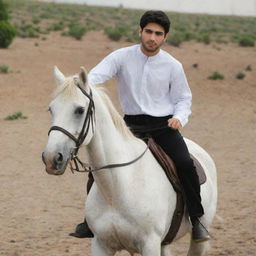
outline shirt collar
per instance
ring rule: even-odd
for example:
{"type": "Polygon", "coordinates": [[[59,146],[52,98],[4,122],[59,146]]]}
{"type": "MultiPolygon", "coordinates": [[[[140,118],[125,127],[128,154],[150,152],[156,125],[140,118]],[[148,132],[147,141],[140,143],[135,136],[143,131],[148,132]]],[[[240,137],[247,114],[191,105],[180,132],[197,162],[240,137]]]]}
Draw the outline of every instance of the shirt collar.
{"type": "Polygon", "coordinates": [[[158,58],[160,55],[162,51],[162,49],[160,49],[160,50],[156,55],[152,56],[148,56],[143,53],[141,49],[141,44],[138,44],[138,54],[143,58],[149,61],[152,61],[158,58]]]}

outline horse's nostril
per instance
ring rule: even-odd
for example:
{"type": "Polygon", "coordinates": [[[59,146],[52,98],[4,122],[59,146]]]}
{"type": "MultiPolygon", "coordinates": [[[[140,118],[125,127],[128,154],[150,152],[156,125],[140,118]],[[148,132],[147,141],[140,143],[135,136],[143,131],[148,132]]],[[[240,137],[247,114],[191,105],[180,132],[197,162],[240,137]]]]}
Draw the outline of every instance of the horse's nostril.
{"type": "Polygon", "coordinates": [[[62,163],[63,159],[63,155],[60,153],[58,153],[56,157],[57,158],[55,158],[57,163],[62,163]]]}

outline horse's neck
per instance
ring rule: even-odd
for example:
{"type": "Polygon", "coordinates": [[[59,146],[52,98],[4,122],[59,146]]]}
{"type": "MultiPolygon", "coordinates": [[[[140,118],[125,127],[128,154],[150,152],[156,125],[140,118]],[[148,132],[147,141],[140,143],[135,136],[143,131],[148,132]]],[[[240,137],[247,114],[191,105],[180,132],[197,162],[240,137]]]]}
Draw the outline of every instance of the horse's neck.
{"type": "MultiPolygon", "coordinates": [[[[108,111],[104,105],[99,99],[95,99],[96,107],[96,126],[95,133],[88,147],[88,151],[90,159],[91,164],[95,167],[99,167],[115,163],[120,163],[127,162],[135,158],[136,153],[136,148],[140,148],[138,149],[141,150],[141,143],[137,139],[133,138],[128,138],[121,134],[116,128],[108,111]]],[[[116,169],[109,169],[98,171],[93,174],[95,181],[99,189],[108,201],[113,201],[113,198],[119,195],[122,186],[127,178],[128,173],[123,172],[118,168],[116,169]]]]}

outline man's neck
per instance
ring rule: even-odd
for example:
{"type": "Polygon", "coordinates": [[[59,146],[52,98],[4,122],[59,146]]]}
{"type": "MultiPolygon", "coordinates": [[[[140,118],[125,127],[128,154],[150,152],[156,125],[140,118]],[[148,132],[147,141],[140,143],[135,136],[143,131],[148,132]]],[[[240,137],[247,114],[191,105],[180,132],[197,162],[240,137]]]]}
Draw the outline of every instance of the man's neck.
{"type": "Polygon", "coordinates": [[[150,57],[154,56],[158,54],[160,50],[160,48],[153,52],[148,51],[145,49],[144,48],[141,43],[140,47],[141,51],[147,56],[150,57]]]}

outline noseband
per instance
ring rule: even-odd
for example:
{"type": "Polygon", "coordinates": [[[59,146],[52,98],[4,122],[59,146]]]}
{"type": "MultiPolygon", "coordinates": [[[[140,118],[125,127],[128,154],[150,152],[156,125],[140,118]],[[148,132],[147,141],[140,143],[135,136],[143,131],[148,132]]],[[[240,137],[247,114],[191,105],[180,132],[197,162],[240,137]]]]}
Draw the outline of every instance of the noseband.
{"type": "Polygon", "coordinates": [[[90,88],[90,93],[88,94],[78,83],[77,85],[78,87],[82,92],[89,100],[89,104],[82,128],[78,138],[77,138],[69,132],[63,128],[59,126],[52,126],[49,131],[48,134],[49,135],[51,131],[56,130],[62,132],[75,142],[76,146],[71,154],[70,165],[71,172],[74,173],[74,171],[81,172],[91,172],[98,171],[103,169],[112,168],[123,167],[132,164],[140,159],[146,152],[148,148],[148,145],[146,148],[138,157],[128,162],[116,164],[110,164],[100,167],[96,168],[92,168],[90,165],[83,162],[79,159],[77,155],[80,147],[83,143],[89,131],[90,125],[92,126],[92,130],[94,134],[95,112],[95,107],[92,95],[92,91],[90,88]],[[79,164],[81,168],[82,166],[82,171],[79,167],[79,164]],[[73,161],[74,165],[72,163],[73,161]]]}

